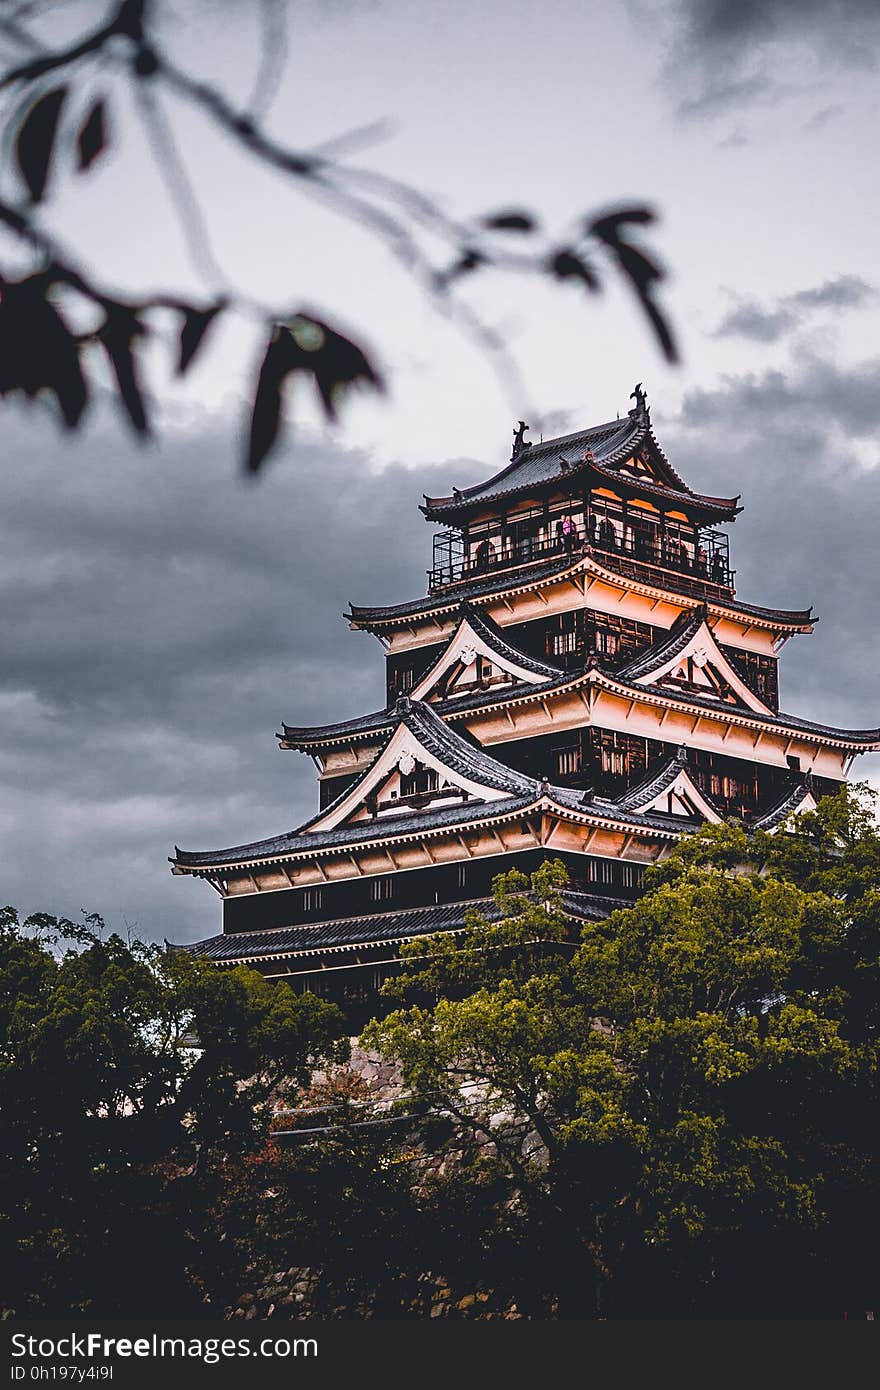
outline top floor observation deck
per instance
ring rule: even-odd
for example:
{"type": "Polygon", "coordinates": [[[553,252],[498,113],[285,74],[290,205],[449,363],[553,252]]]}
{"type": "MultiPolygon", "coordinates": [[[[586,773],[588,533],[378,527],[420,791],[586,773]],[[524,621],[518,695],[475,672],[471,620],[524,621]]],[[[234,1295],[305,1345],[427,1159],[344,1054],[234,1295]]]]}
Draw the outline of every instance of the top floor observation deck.
{"type": "Polygon", "coordinates": [[[422,509],[427,519],[447,527],[434,536],[433,564],[427,575],[431,595],[473,580],[565,555],[592,552],[608,567],[644,581],[707,599],[730,598],[734,592],[734,572],[730,569],[728,536],[717,527],[736,518],[739,500],[696,493],[672,467],[654,435],[644,394],[639,385],[632,394],[636,404],[626,417],[556,439],[531,443],[523,438],[528,428],[520,421],[509,465],[484,483],[452,492],[448,497],[426,497],[422,509]]]}
{"type": "Polygon", "coordinates": [[[603,565],[624,575],[705,599],[733,596],[735,573],[729,566],[729,536],[715,529],[674,526],[626,526],[602,508],[588,508],[586,518],[565,513],[555,526],[538,525],[531,530],[493,526],[483,527],[475,538],[450,529],[434,536],[433,566],[428,572],[429,593],[450,590],[480,575],[504,574],[543,559],[594,553],[603,565]]]}

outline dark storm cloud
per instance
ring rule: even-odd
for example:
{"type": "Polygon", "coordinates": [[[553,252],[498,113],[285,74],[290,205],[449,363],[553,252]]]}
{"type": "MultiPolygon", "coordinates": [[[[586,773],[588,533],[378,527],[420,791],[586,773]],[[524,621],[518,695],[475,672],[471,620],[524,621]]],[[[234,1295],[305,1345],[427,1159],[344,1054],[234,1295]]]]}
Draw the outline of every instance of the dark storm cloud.
{"type": "Polygon", "coordinates": [[[681,113],[690,116],[708,116],[740,106],[745,102],[779,94],[778,67],[772,56],[787,48],[807,49],[827,72],[829,66],[866,69],[875,66],[880,48],[880,9],[875,0],[682,0],[677,9],[672,51],[666,73],[676,92],[681,113]]]}
{"type": "Polygon", "coordinates": [[[880,653],[876,597],[880,583],[876,527],[880,506],[880,447],[872,468],[859,461],[852,440],[874,442],[880,425],[880,360],[848,368],[810,357],[793,365],[789,371],[729,377],[717,389],[688,392],[679,419],[659,432],[684,476],[711,493],[741,492],[744,511],[731,532],[731,549],[739,596],[746,601],[796,608],[812,603],[821,620],[812,638],[795,638],[784,650],[781,663],[783,707],[806,717],[850,727],[876,727],[880,721],[880,653]]]}
{"type": "Polygon", "coordinates": [[[774,343],[801,326],[811,312],[826,309],[842,309],[864,307],[878,299],[878,291],[858,276],[842,275],[820,285],[780,297],[768,307],[753,299],[739,301],[729,310],[713,333],[714,337],[737,337],[760,343],[774,343]]]}
{"type": "MultiPolygon", "coordinates": [[[[348,601],[383,602],[424,592],[431,533],[416,508],[423,491],[445,491],[450,472],[393,468],[373,476],[366,455],[329,444],[303,443],[253,487],[242,482],[231,461],[229,443],[218,425],[167,439],[154,451],[139,451],[114,430],[60,442],[32,415],[21,424],[7,414],[2,495],[0,646],[0,898],[30,910],[100,910],[118,926],[125,917],[153,936],[189,937],[216,929],[216,900],[169,876],[166,858],[174,843],[211,848],[291,828],[313,810],[316,796],[312,765],[299,755],[279,752],[273,737],[281,722],[320,723],[384,704],[383,654],[374,637],[350,632],[340,616],[348,601]]],[[[479,476],[480,468],[459,459],[448,467],[462,485],[479,476]]]]}

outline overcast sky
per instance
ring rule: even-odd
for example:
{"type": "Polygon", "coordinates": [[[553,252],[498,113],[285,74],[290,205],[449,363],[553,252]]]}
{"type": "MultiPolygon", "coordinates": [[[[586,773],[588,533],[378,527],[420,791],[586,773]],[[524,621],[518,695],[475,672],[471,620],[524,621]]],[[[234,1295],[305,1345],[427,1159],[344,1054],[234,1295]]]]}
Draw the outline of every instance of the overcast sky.
{"type": "MultiPolygon", "coordinates": [[[[220,334],[187,385],[166,390],[156,346],[153,382],[166,401],[160,440],[138,449],[110,415],[98,410],[79,437],[60,437],[44,414],[5,403],[0,506],[0,897],[26,911],[101,912],[113,927],[185,942],[218,929],[219,903],[207,885],[169,876],[171,847],[210,848],[293,828],[317,802],[311,763],[274,742],[281,719],[302,724],[352,715],[383,703],[383,660],[375,638],[349,632],[340,615],[347,602],[397,601],[423,593],[431,533],[416,508],[422,494],[476,481],[504,465],[518,414],[557,434],[625,412],[634,382],[645,381],[658,437],[693,487],[744,496],[730,545],[742,599],[797,608],[812,602],[821,618],[814,637],[793,639],[782,656],[782,707],[810,718],[856,727],[879,723],[877,613],[880,395],[877,136],[880,12],[874,0],[693,0],[610,6],[576,0],[496,4],[331,3],[291,5],[289,56],[268,119],[278,137],[304,147],[387,117],[390,131],[359,158],[429,189],[455,214],[529,204],[560,234],[574,216],[633,199],[654,202],[663,218],[649,239],[673,276],[663,299],[681,335],[683,365],[666,366],[622,285],[589,302],[576,291],[505,279],[476,288],[473,303],[508,340],[526,388],[507,390],[477,349],[436,316],[382,250],[244,163],[181,107],[168,110],[206,210],[223,271],[252,293],[310,304],[369,340],[392,386],[384,402],[358,401],[331,435],[302,401],[296,430],[261,482],[248,487],[238,473],[244,373],[252,373],[255,345],[244,330],[220,334]]],[[[197,285],[162,187],[122,93],[110,86],[113,153],[86,181],[57,178],[48,220],[111,282],[192,289],[197,285]]],[[[244,98],[258,53],[254,5],[178,0],[168,21],[183,62],[244,98]]],[[[862,771],[878,780],[880,761],[864,759],[862,771]]]]}

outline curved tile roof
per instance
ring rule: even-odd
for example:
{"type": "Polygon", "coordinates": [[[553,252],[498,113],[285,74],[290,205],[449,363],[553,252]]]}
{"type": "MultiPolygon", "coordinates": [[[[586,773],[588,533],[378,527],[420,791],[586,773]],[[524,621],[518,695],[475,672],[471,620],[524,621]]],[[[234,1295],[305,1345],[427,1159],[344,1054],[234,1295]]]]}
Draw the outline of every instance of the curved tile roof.
{"type": "Polygon", "coordinates": [[[619,800],[619,804],[622,808],[636,810],[646,805],[673,785],[680,772],[687,764],[687,749],[680,747],[657,768],[648,772],[643,779],[624,793],[619,800]]]}
{"type": "MultiPolygon", "coordinates": [[[[353,627],[377,628],[412,617],[455,611],[462,601],[527,589],[574,568],[583,563],[584,555],[566,555],[552,560],[496,572],[454,586],[454,592],[449,588],[395,605],[361,606],[350,603],[348,612],[343,615],[353,627]]],[[[751,616],[785,627],[799,628],[812,626],[818,619],[812,613],[812,607],[802,610],[789,610],[749,604],[731,597],[705,599],[711,608],[747,617],[751,616]]],[[[662,588],[676,596],[692,597],[687,576],[664,570],[662,588]]],[[[616,579],[619,572],[606,561],[610,558],[605,551],[589,555],[590,560],[616,579]]],[[[656,580],[647,575],[634,580],[655,589],[659,587],[656,580]]]]}
{"type": "Polygon", "coordinates": [[[374,821],[362,821],[328,831],[310,831],[305,826],[273,838],[220,850],[191,852],[176,848],[171,863],[184,868],[220,867],[274,860],[305,852],[369,842],[376,839],[391,839],[422,831],[475,822],[523,810],[534,803],[536,797],[532,795],[512,796],[489,802],[471,801],[451,807],[391,816],[385,814],[374,821]]]}
{"type": "MultiPolygon", "coordinates": [[[[450,496],[432,497],[425,495],[425,505],[422,509],[429,518],[439,511],[448,511],[507,496],[523,488],[550,481],[563,473],[560,457],[568,452],[581,454],[591,448],[596,459],[610,463],[627,457],[642,441],[646,434],[645,422],[635,417],[628,417],[589,427],[568,435],[526,445],[509,463],[483,483],[453,492],[450,496]]],[[[579,458],[567,472],[567,477],[584,466],[579,458]]]]}
{"type": "Polygon", "coordinates": [[[770,830],[783,823],[799,806],[807,794],[812,791],[812,777],[808,774],[795,775],[793,784],[773,806],[752,820],[750,829],[770,830]]]}
{"type": "Polygon", "coordinates": [[[373,606],[360,606],[350,603],[348,612],[342,615],[351,623],[369,626],[438,610],[456,611],[462,601],[501,591],[511,591],[527,588],[572,567],[576,560],[570,553],[556,558],[477,577],[454,586],[454,593],[449,589],[395,605],[373,606]]]}
{"type": "Polygon", "coordinates": [[[648,645],[633,658],[615,671],[616,678],[626,680],[633,680],[652,671],[684,650],[701,626],[707,620],[708,614],[704,604],[690,611],[686,611],[678,617],[670,630],[667,640],[648,645]]]}
{"type": "MultiPolygon", "coordinates": [[[[491,922],[501,916],[493,897],[483,897],[456,903],[399,910],[365,916],[334,919],[319,923],[219,935],[181,947],[174,947],[219,962],[303,954],[308,952],[398,941],[443,931],[460,930],[465,926],[465,915],[470,910],[480,910],[491,922]]],[[[564,909],[581,920],[601,920],[617,909],[631,906],[629,900],[583,893],[567,888],[562,894],[564,909]]]]}
{"type": "MultiPolygon", "coordinates": [[[[517,666],[549,679],[557,679],[565,675],[563,668],[534,657],[524,652],[512,643],[503,630],[490,616],[475,609],[466,602],[461,605],[461,614],[471,627],[499,657],[517,666]]],[[[448,645],[456,638],[453,632],[448,645]]]]}
{"type": "Polygon", "coordinates": [[[652,431],[648,409],[636,408],[623,418],[588,427],[572,434],[525,445],[505,467],[484,482],[441,497],[425,497],[425,504],[421,509],[429,520],[443,519],[485,503],[494,502],[557,480],[591,472],[616,482],[625,481],[669,499],[678,497],[682,502],[694,503],[719,514],[735,515],[739,498],[721,498],[696,493],[688,487],[670,464],[652,431]],[[628,478],[614,470],[646,442],[652,443],[657,461],[666,477],[666,484],[654,484],[647,478],[628,478]],[[588,449],[594,457],[586,461],[582,456],[588,449]]]}
{"type": "MultiPolygon", "coordinates": [[[[277,735],[284,748],[305,748],[350,737],[361,737],[370,733],[385,736],[395,723],[395,707],[387,707],[356,718],[318,726],[293,726],[283,722],[281,734],[277,735]]],[[[543,678],[542,685],[567,680],[567,674],[563,668],[541,660],[521,650],[508,640],[503,631],[488,615],[479,612],[464,602],[460,606],[460,616],[500,659],[543,678]]],[[[476,691],[438,701],[434,707],[438,712],[445,713],[479,706],[486,702],[486,691],[476,691]]],[[[530,683],[518,682],[507,686],[498,694],[508,699],[533,689],[530,683]]],[[[442,657],[457,639],[458,625],[444,645],[442,657]]],[[[420,679],[430,674],[430,667],[420,679]]]]}
{"type": "Polygon", "coordinates": [[[323,741],[341,739],[347,735],[358,736],[372,732],[383,735],[393,722],[393,713],[387,707],[355,718],[319,726],[292,726],[282,721],[282,732],[276,736],[284,747],[310,746],[323,741]]]}

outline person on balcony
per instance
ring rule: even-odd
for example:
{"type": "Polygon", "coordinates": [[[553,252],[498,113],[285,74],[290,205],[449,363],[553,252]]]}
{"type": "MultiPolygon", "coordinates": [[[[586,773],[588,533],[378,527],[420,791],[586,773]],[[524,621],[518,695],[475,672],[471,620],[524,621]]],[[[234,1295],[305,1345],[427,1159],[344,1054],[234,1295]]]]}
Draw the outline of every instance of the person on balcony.
{"type": "Polygon", "coordinates": [[[711,577],[714,583],[723,584],[726,582],[726,568],[724,554],[720,551],[716,551],[713,557],[711,565],[711,577]]]}
{"type": "Polygon", "coordinates": [[[489,569],[494,560],[494,549],[489,540],[483,540],[477,547],[475,555],[475,568],[478,573],[489,569]]]}
{"type": "Polygon", "coordinates": [[[562,543],[566,551],[570,552],[574,544],[577,537],[577,529],[571,516],[566,513],[561,519],[557,526],[557,534],[561,535],[562,543]]]}

